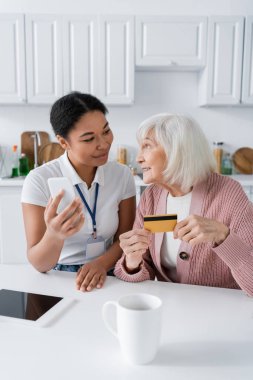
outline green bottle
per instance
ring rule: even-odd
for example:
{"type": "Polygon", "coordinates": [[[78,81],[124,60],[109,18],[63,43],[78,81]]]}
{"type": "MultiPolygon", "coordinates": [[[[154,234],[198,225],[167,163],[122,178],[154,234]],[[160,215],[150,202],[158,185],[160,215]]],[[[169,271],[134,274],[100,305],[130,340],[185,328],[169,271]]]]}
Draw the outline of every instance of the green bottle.
{"type": "Polygon", "coordinates": [[[26,176],[29,172],[29,163],[28,158],[25,153],[21,153],[21,157],[19,159],[19,172],[20,176],[26,176]]]}
{"type": "Polygon", "coordinates": [[[227,154],[224,154],[224,156],[222,160],[222,164],[221,173],[224,175],[232,175],[232,161],[229,153],[225,153],[227,154]]]}
{"type": "Polygon", "coordinates": [[[12,169],[12,173],[11,177],[13,178],[14,177],[18,177],[19,175],[19,164],[18,153],[17,149],[18,147],[17,145],[13,145],[12,148],[13,154],[13,158],[12,156],[13,160],[12,169]]]}

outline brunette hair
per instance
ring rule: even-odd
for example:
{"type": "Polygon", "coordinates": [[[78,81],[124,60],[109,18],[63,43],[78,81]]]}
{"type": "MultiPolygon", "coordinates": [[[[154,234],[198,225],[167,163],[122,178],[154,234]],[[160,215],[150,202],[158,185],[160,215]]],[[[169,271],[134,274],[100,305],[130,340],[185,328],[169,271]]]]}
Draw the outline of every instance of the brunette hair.
{"type": "Polygon", "coordinates": [[[95,111],[100,111],[105,115],[108,111],[106,107],[99,99],[92,95],[78,92],[73,92],[58,99],[53,105],[51,109],[50,116],[50,122],[53,128],[55,135],[59,135],[63,137],[63,138],[67,138],[69,133],[74,127],[81,117],[88,112],[95,111]]]}

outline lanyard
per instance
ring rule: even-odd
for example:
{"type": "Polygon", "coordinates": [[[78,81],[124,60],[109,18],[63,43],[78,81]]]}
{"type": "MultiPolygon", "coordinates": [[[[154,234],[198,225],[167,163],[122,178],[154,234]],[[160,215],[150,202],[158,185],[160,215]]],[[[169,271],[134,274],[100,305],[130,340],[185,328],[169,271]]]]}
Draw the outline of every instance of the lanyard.
{"type": "Polygon", "coordinates": [[[96,226],[96,211],[97,201],[98,195],[99,185],[100,184],[96,183],[95,196],[95,203],[94,201],[93,213],[91,210],[80,188],[78,184],[75,185],[76,188],[81,198],[89,213],[91,217],[93,225],[93,236],[95,240],[97,236],[96,231],[97,231],[96,226]]]}

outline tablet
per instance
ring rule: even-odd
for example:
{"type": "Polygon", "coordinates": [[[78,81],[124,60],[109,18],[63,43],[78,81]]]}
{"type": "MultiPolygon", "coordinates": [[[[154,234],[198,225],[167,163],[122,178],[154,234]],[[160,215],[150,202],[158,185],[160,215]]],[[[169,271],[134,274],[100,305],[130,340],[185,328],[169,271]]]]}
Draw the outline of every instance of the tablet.
{"type": "Polygon", "coordinates": [[[60,316],[64,309],[69,305],[71,300],[60,297],[46,295],[6,289],[0,289],[0,322],[20,322],[24,324],[38,326],[46,326],[54,319],[60,316]]]}

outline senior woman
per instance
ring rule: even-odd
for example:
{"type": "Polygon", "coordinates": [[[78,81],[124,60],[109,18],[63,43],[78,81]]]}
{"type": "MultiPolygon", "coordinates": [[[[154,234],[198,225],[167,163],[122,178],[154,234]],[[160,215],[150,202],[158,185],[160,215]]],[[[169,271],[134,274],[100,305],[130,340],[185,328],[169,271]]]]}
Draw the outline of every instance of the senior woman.
{"type": "Polygon", "coordinates": [[[119,278],[126,281],[136,282],[153,279],[164,281],[244,290],[248,295],[253,295],[253,205],[248,199],[239,183],[227,177],[215,173],[215,164],[213,154],[202,131],[195,121],[184,116],[165,114],[160,114],[152,117],[141,124],[137,133],[140,148],[137,160],[143,170],[143,181],[151,186],[147,187],[142,196],[139,204],[133,229],[120,236],[120,245],[123,251],[123,255],[116,265],[114,273],[119,278]],[[178,222],[173,232],[161,232],[153,234],[143,228],[144,216],[153,214],[177,214],[178,222]]]}

